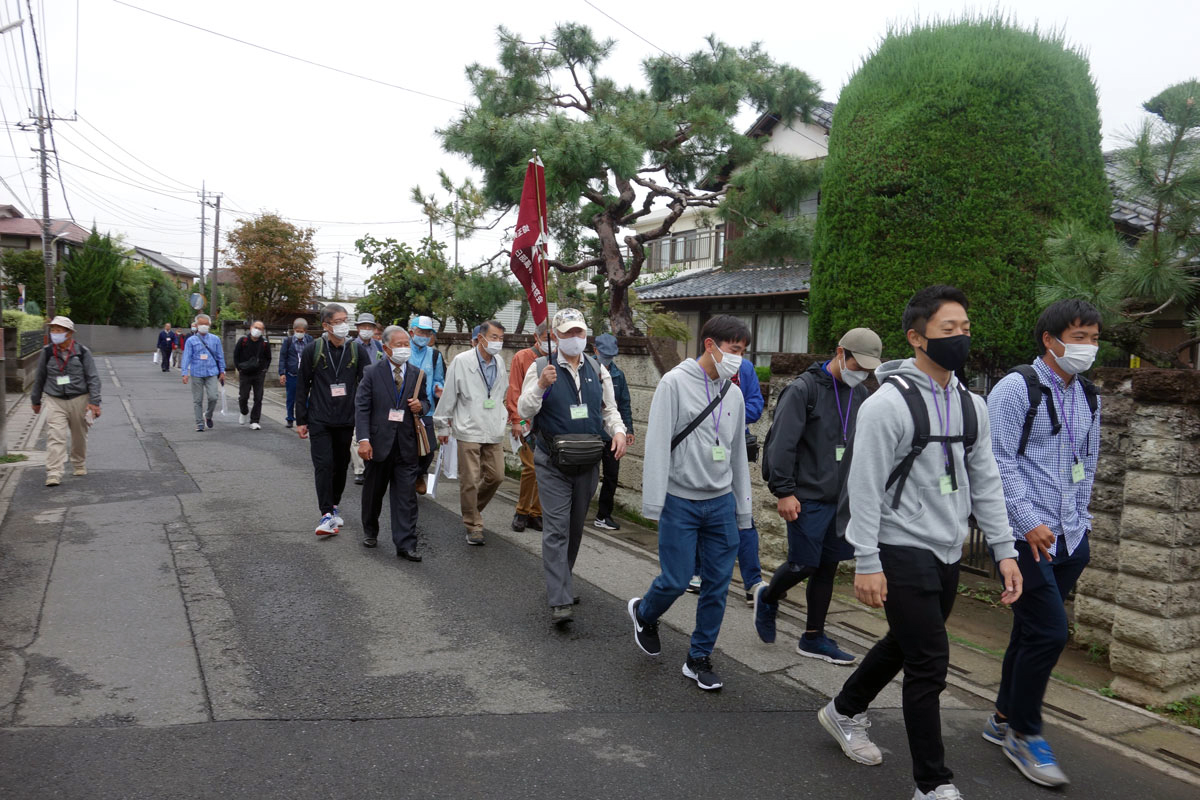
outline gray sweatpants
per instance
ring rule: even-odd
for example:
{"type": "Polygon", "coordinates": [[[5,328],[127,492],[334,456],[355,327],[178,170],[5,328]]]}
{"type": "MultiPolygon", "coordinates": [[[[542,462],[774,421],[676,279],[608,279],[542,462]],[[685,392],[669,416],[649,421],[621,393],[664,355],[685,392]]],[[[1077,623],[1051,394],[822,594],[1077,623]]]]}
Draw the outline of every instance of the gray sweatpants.
{"type": "Polygon", "coordinates": [[[542,551],[549,606],[571,605],[574,600],[572,572],[579,549],[591,499],[596,491],[599,479],[599,464],[580,475],[566,475],[552,464],[548,455],[535,446],[534,457],[543,522],[542,551]]]}
{"type": "Polygon", "coordinates": [[[206,417],[212,417],[217,403],[220,386],[218,376],[199,377],[193,376],[189,378],[193,398],[195,421],[197,425],[203,425],[206,417]],[[205,399],[204,395],[207,390],[207,413],[205,413],[205,399]]]}

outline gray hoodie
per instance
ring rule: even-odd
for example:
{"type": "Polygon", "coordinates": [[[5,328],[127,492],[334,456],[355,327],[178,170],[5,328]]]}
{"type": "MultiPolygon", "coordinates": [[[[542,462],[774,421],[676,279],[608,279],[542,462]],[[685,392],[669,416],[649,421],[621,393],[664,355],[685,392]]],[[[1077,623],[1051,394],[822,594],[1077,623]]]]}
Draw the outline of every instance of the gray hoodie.
{"type": "Polygon", "coordinates": [[[721,404],[671,452],[671,440],[699,415],[720,390],[722,381],[711,381],[696,360],[688,359],[673,368],[660,381],[653,396],[644,444],[643,515],[650,519],[659,520],[667,494],[690,500],[716,499],[732,491],[735,497],[738,529],[751,527],[750,477],[745,447],[744,424],[744,399],[738,386],[732,385],[721,404]],[[725,460],[714,460],[713,449],[716,439],[725,450],[725,460]]]}
{"type": "Polygon", "coordinates": [[[993,455],[986,402],[972,394],[978,423],[978,436],[969,460],[969,472],[963,465],[963,444],[955,442],[948,446],[954,462],[959,490],[950,494],[941,494],[939,484],[946,471],[941,443],[930,443],[915,461],[902,494],[899,510],[891,507],[894,488],[884,490],[889,475],[910,451],[914,428],[911,414],[899,389],[885,382],[890,375],[902,375],[920,388],[930,420],[930,434],[939,435],[948,418],[945,435],[962,435],[962,411],[956,378],[952,378],[948,412],[940,389],[936,398],[942,415],[939,423],[929,376],[916,367],[914,358],[883,363],[875,373],[882,387],[863,403],[857,418],[852,457],[846,488],[851,513],[845,536],[855,549],[857,574],[881,572],[878,544],[925,548],[947,565],[958,561],[968,532],[968,517],[973,513],[996,559],[1016,557],[999,471],[993,455]]]}

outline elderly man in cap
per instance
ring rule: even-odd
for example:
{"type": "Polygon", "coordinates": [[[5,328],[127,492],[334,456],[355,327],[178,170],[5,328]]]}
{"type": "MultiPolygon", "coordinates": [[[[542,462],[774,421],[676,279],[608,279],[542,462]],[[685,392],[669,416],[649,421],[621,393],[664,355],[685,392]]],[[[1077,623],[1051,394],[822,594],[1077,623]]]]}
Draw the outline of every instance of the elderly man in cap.
{"type": "Polygon", "coordinates": [[[374,314],[364,312],[359,314],[356,323],[360,342],[370,355],[373,363],[387,358],[382,345],[381,339],[376,338],[376,333],[380,330],[374,314]]]}
{"type": "Polygon", "coordinates": [[[521,418],[532,419],[536,440],[535,461],[544,524],[542,554],[552,623],[560,625],[572,620],[573,593],[572,574],[592,496],[596,491],[603,448],[610,448],[615,459],[620,459],[626,451],[626,430],[617,407],[610,371],[586,353],[588,327],[580,310],[567,308],[556,313],[553,319],[553,359],[541,357],[528,366],[516,408],[521,418]]]}
{"type": "MultiPolygon", "coordinates": [[[[626,429],[628,446],[633,446],[634,438],[631,410],[631,398],[624,372],[614,363],[618,352],[617,338],[611,334],[603,334],[595,338],[594,350],[598,361],[608,370],[612,380],[617,407],[626,429]]],[[[619,530],[619,525],[612,517],[620,466],[610,449],[606,447],[602,461],[601,478],[597,512],[593,525],[599,530],[619,530]]]]}
{"type": "MultiPolygon", "coordinates": [[[[433,345],[436,332],[434,320],[428,315],[417,315],[410,320],[410,342],[411,352],[410,363],[426,374],[424,390],[427,411],[426,418],[427,427],[433,428],[432,415],[436,405],[444,390],[446,367],[444,357],[433,345]]],[[[426,486],[425,477],[434,455],[431,451],[422,461],[422,473],[417,483],[417,494],[424,494],[426,486]]]]}
{"type": "Polygon", "coordinates": [[[44,399],[47,409],[46,486],[60,486],[67,454],[68,432],[71,440],[70,456],[76,477],[86,475],[86,453],[88,429],[91,423],[88,414],[94,419],[101,415],[101,382],[90,350],[74,340],[74,323],[66,316],[56,316],[49,325],[51,343],[44,348],[38,365],[31,398],[34,413],[40,413],[44,399]]]}
{"type": "Polygon", "coordinates": [[[292,335],[287,337],[280,346],[279,359],[279,384],[286,387],[286,428],[292,428],[295,420],[294,410],[300,359],[304,350],[312,341],[312,337],[307,333],[308,321],[301,317],[294,321],[292,335]]]}

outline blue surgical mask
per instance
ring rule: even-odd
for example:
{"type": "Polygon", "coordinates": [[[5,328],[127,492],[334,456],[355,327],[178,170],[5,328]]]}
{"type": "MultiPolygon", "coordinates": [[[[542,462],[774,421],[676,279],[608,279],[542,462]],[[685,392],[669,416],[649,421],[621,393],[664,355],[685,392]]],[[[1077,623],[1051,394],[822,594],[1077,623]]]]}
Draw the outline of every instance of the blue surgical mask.
{"type": "Polygon", "coordinates": [[[430,342],[430,337],[426,336],[415,335],[411,337],[412,345],[419,348],[423,348],[428,346],[430,342]]]}

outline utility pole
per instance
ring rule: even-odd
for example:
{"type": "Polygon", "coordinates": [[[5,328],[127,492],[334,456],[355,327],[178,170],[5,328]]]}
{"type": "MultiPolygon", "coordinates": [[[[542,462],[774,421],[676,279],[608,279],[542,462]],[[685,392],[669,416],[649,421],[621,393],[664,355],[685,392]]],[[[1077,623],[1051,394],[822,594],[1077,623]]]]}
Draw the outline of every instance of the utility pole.
{"type": "Polygon", "coordinates": [[[219,280],[219,275],[218,260],[219,252],[220,212],[222,195],[218,192],[216,199],[214,221],[214,238],[212,264],[212,290],[210,296],[209,315],[215,318],[216,310],[216,302],[219,280]]]}
{"type": "Polygon", "coordinates": [[[54,289],[54,270],[55,264],[49,202],[48,163],[45,133],[50,124],[45,112],[43,97],[39,92],[37,126],[39,142],[40,170],[42,201],[42,238],[45,279],[46,305],[44,315],[51,320],[56,314],[56,301],[54,289]]]}
{"type": "Polygon", "coordinates": [[[201,222],[200,231],[201,235],[200,248],[200,293],[203,295],[207,290],[205,279],[205,249],[206,207],[207,207],[206,196],[205,182],[202,180],[202,192],[200,193],[201,205],[201,222]]]}
{"type": "Polygon", "coordinates": [[[333,301],[334,299],[336,301],[340,299],[340,259],[342,255],[339,250],[336,254],[336,266],[333,301]]]}
{"type": "Polygon", "coordinates": [[[320,271],[317,273],[320,279],[320,293],[321,299],[325,297],[325,271],[320,271]]]}

